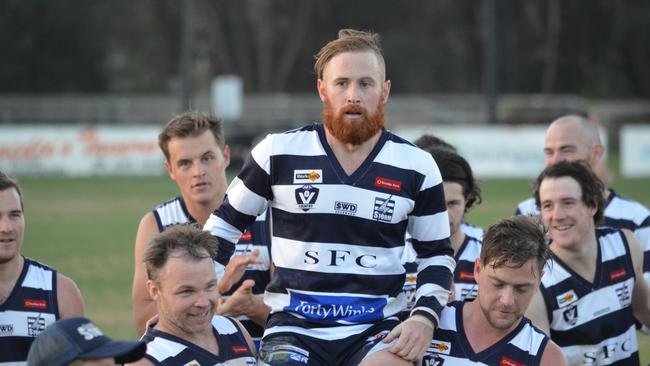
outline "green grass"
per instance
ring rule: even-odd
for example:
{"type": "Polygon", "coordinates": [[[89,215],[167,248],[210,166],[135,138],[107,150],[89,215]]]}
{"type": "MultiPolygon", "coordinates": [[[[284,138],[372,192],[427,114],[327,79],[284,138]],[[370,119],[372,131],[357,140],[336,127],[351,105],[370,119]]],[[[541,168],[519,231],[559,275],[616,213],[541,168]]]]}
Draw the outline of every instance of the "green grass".
{"type": "MultiPolygon", "coordinates": [[[[116,338],[136,338],[131,312],[131,287],[133,268],[133,245],[138,224],[143,214],[165,200],[177,194],[176,185],[166,177],[142,178],[113,177],[109,178],[54,178],[48,177],[26,178],[19,179],[25,195],[26,234],[23,249],[24,254],[51,265],[77,282],[84,296],[88,316],[94,319],[106,333],[116,338]]],[[[467,218],[469,222],[486,227],[500,218],[510,216],[518,202],[530,195],[530,185],[528,180],[487,180],[482,182],[483,203],[470,212],[467,218]]],[[[613,185],[617,191],[650,206],[649,179],[624,180],[619,178],[613,185]]],[[[650,361],[650,337],[639,335],[639,346],[644,366],[650,361]]]]}

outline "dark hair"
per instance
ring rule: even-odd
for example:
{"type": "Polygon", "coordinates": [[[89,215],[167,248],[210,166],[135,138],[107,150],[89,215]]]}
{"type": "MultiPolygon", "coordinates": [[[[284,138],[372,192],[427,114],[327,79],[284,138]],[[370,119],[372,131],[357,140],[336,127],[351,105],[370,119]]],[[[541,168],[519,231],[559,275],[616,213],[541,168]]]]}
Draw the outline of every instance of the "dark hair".
{"type": "Polygon", "coordinates": [[[535,202],[538,208],[541,208],[540,195],[540,187],[542,182],[548,178],[554,178],[569,177],[575,180],[579,185],[582,192],[582,202],[588,206],[596,208],[593,220],[595,224],[599,224],[603,218],[603,213],[605,205],[605,201],[603,194],[605,187],[603,183],[591,169],[586,161],[581,160],[576,161],[560,161],[545,168],[538,176],[534,184],[534,192],[535,202]]]}
{"type": "Polygon", "coordinates": [[[11,188],[15,189],[19,196],[20,202],[21,210],[24,210],[22,192],[20,187],[17,181],[13,178],[0,171],[0,191],[3,191],[11,188]]]}
{"type": "Polygon", "coordinates": [[[197,261],[207,258],[215,258],[217,251],[217,240],[209,233],[191,225],[174,225],[151,239],[145,251],[143,261],[145,264],[148,278],[155,282],[158,270],[164,266],[171,255],[188,257],[197,261]]]}
{"type": "Polygon", "coordinates": [[[327,43],[315,56],[316,61],[314,67],[318,79],[322,79],[324,70],[329,61],[337,55],[346,52],[358,52],[371,51],[376,55],[381,67],[383,76],[385,77],[385,63],[381,49],[380,38],[378,34],[370,32],[366,32],[352,29],[343,29],[338,31],[338,38],[327,43]]]}
{"type": "Polygon", "coordinates": [[[498,267],[505,266],[512,268],[519,268],[532,258],[537,261],[539,272],[543,270],[544,266],[550,255],[548,244],[545,236],[545,232],[542,224],[538,217],[519,215],[503,219],[492,225],[488,228],[483,237],[483,242],[480,255],[480,260],[483,265],[490,265],[496,268],[498,267]]]}
{"type": "Polygon", "coordinates": [[[159,146],[163,152],[167,160],[170,158],[168,146],[171,139],[176,138],[195,137],[200,135],[209,129],[212,133],[218,146],[223,150],[225,146],[225,138],[222,129],[222,121],[216,117],[205,113],[195,112],[187,112],[176,116],[167,123],[159,135],[159,146]]]}
{"type": "Polygon", "coordinates": [[[426,151],[428,151],[433,148],[445,149],[453,152],[458,153],[456,147],[448,143],[444,140],[436,136],[429,134],[424,134],[414,141],[414,144],[426,151]]]}
{"type": "Polygon", "coordinates": [[[466,200],[465,213],[476,204],[480,204],[482,200],[480,193],[480,188],[477,182],[474,178],[473,173],[469,164],[463,157],[452,151],[442,148],[424,148],[424,150],[430,153],[434,159],[438,167],[442,177],[443,182],[452,182],[460,184],[463,189],[463,194],[466,200]]]}

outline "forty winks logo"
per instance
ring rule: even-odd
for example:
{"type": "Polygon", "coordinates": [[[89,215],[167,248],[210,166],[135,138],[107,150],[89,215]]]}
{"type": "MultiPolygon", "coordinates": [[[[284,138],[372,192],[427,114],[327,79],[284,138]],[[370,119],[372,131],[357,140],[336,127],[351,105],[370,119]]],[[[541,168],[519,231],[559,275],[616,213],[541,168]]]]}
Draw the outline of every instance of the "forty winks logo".
{"type": "Polygon", "coordinates": [[[386,297],[372,298],[348,296],[342,296],[322,295],[299,293],[290,291],[290,304],[283,310],[296,313],[310,320],[321,321],[329,323],[341,323],[345,324],[354,323],[366,323],[381,320],[383,317],[383,309],[387,303],[386,297]]]}
{"type": "Polygon", "coordinates": [[[319,189],[310,185],[304,185],[299,188],[295,190],[295,197],[299,208],[306,212],[313,208],[318,197],[319,189]]]}

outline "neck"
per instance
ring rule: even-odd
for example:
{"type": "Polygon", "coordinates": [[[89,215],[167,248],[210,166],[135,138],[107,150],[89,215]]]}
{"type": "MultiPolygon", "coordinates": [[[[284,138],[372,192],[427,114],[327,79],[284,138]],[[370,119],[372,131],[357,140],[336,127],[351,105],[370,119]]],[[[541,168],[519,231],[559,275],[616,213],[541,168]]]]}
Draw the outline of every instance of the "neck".
{"type": "Polygon", "coordinates": [[[510,328],[506,329],[498,329],[489,324],[480,306],[478,298],[473,301],[465,302],[463,308],[463,327],[468,341],[472,347],[475,353],[483,351],[496,343],[515,329],[520,324],[521,320],[514,322],[510,328]]]}
{"type": "Polygon", "coordinates": [[[342,142],[335,137],[325,128],[326,139],[339,163],[348,175],[352,174],[365,160],[369,155],[380,138],[382,131],[381,129],[369,139],[358,145],[351,144],[342,142]]]}
{"type": "Polygon", "coordinates": [[[185,204],[188,211],[191,216],[203,227],[209,217],[223,202],[224,198],[224,194],[219,194],[218,198],[216,198],[210,202],[206,203],[197,202],[193,202],[184,198],[185,204]]]}
{"type": "Polygon", "coordinates": [[[464,241],[466,236],[464,232],[462,231],[460,227],[459,227],[457,231],[453,234],[451,235],[450,239],[454,253],[455,254],[457,254],[461,246],[464,241]]]}
{"type": "Polygon", "coordinates": [[[18,255],[9,261],[0,265],[0,283],[11,283],[12,285],[15,280],[21,272],[24,264],[24,259],[22,255],[18,254],[18,255]]]}
{"type": "Polygon", "coordinates": [[[568,265],[577,273],[585,279],[592,282],[595,276],[597,256],[598,256],[598,243],[595,234],[595,229],[591,228],[589,234],[582,242],[570,247],[561,247],[552,243],[551,244],[550,248],[553,253],[568,265]]]}

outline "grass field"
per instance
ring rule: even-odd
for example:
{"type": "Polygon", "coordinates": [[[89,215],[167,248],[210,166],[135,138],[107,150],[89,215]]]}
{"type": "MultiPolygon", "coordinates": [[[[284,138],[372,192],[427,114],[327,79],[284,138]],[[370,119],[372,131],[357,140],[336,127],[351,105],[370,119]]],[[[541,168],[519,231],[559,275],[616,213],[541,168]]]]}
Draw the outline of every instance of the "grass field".
{"type": "MultiPolygon", "coordinates": [[[[166,199],[176,195],[176,187],[167,177],[139,178],[114,177],[108,178],[25,178],[20,179],[25,198],[26,234],[22,253],[53,266],[76,281],[84,296],[88,316],[92,318],[110,335],[117,338],[136,338],[132,321],[130,293],[133,269],[133,243],[139,221],[144,213],[166,199]]],[[[500,218],[508,216],[512,213],[517,202],[530,195],[529,182],[525,180],[487,180],[482,183],[483,203],[468,215],[468,221],[485,227],[500,218]]],[[[643,202],[646,206],[650,206],[650,179],[618,180],[613,185],[618,192],[643,202]]],[[[650,361],[650,336],[639,336],[643,366],[650,361]]]]}

